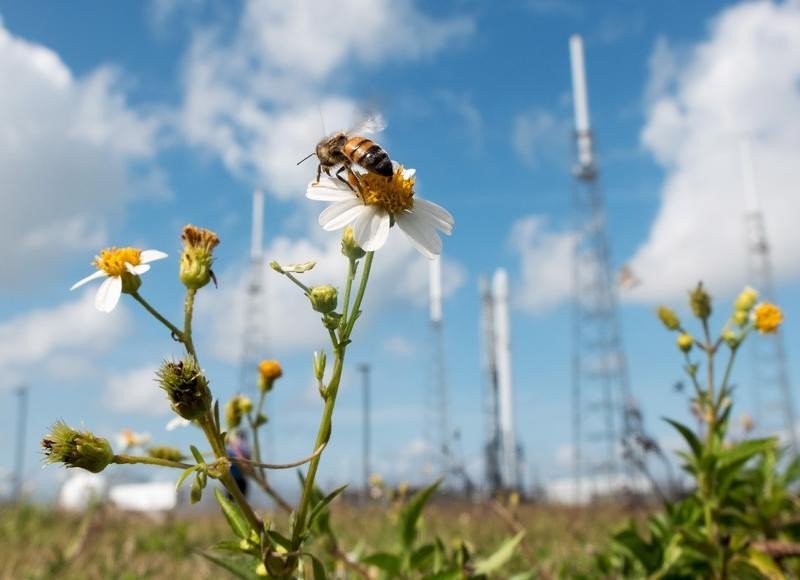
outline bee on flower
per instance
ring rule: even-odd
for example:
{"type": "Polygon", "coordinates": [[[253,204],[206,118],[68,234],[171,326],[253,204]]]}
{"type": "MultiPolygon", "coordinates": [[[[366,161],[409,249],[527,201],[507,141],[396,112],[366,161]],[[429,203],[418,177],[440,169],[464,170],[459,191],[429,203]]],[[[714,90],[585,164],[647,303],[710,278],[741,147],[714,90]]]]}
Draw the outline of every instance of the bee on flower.
{"type": "MultiPolygon", "coordinates": [[[[306,193],[306,198],[332,203],[319,215],[319,224],[328,232],[352,225],[355,240],[362,249],[369,252],[377,250],[383,246],[393,225],[397,225],[404,233],[415,248],[427,258],[432,259],[441,253],[442,243],[438,231],[450,236],[455,222],[451,214],[438,205],[415,196],[415,171],[393,162],[393,172],[390,178],[370,172],[360,172],[355,180],[358,187],[350,187],[340,180],[325,176],[309,184],[306,193]]],[[[358,171],[358,167],[354,165],[353,170],[358,171]]]]}
{"type": "Polygon", "coordinates": [[[135,293],[141,284],[139,276],[150,269],[150,263],[167,257],[166,253],[156,250],[143,250],[131,247],[121,248],[112,247],[102,250],[91,263],[96,267],[97,271],[74,284],[70,290],[78,288],[95,279],[106,278],[100,286],[95,297],[95,307],[101,312],[111,312],[116,306],[122,293],[135,293]]]}

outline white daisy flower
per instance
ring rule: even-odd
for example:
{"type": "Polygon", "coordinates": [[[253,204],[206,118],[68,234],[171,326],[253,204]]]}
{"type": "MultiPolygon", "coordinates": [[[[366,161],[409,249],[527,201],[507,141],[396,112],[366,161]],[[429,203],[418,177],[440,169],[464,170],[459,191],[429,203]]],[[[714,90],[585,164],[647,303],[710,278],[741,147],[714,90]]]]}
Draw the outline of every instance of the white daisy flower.
{"type": "Polygon", "coordinates": [[[149,263],[167,257],[166,253],[156,250],[142,250],[135,248],[119,248],[112,247],[103,250],[97,255],[92,263],[99,270],[74,284],[69,290],[73,290],[93,280],[105,277],[107,278],[101,285],[95,298],[95,307],[99,310],[105,312],[111,312],[116,306],[122,293],[125,280],[128,276],[138,276],[146,272],[150,269],[149,263]]]}
{"type": "Polygon", "coordinates": [[[451,214],[436,204],[414,196],[414,169],[405,169],[396,163],[393,177],[388,178],[372,173],[359,174],[358,194],[338,179],[324,176],[319,181],[310,183],[305,196],[313,200],[333,202],[319,215],[319,224],[328,232],[352,225],[356,242],[366,251],[375,251],[385,243],[391,226],[396,224],[406,235],[414,247],[427,258],[432,259],[441,253],[442,242],[436,230],[450,235],[455,221],[451,214]]]}
{"type": "Polygon", "coordinates": [[[178,428],[185,427],[191,424],[192,422],[179,416],[176,416],[167,423],[165,427],[167,431],[172,431],[178,428]]]}
{"type": "Polygon", "coordinates": [[[144,447],[151,439],[150,435],[146,433],[138,433],[126,428],[116,436],[117,447],[121,450],[128,450],[135,447],[144,447]]]}

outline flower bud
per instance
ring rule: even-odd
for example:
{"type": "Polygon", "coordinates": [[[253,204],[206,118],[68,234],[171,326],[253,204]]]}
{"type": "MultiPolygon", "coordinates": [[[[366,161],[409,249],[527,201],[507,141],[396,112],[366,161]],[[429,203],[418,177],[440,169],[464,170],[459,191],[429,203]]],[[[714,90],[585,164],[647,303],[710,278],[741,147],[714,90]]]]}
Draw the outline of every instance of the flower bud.
{"type": "Polygon", "coordinates": [[[740,327],[744,327],[748,322],[750,318],[748,310],[736,310],[733,315],[732,319],[735,324],[740,327]]]}
{"type": "Polygon", "coordinates": [[[254,421],[254,427],[258,427],[262,426],[268,422],[268,419],[266,415],[262,413],[259,413],[256,417],[254,421]]]}
{"type": "Polygon", "coordinates": [[[280,363],[276,360],[263,360],[259,365],[259,380],[258,385],[261,392],[267,392],[272,389],[274,381],[282,376],[282,369],[280,363]]]}
{"type": "Polygon", "coordinates": [[[660,306],[657,311],[657,315],[666,328],[671,331],[676,330],[680,328],[680,320],[673,310],[664,306],[660,306]]]}
{"type": "Polygon", "coordinates": [[[712,303],[711,296],[707,293],[703,287],[702,282],[700,282],[694,290],[689,293],[689,301],[693,314],[698,318],[705,321],[711,315],[712,309],[712,303]]]}
{"type": "Polygon", "coordinates": [[[758,329],[761,334],[770,333],[775,333],[783,321],[783,314],[779,307],[770,303],[765,302],[757,306],[754,311],[754,326],[758,329]]]}
{"type": "Polygon", "coordinates": [[[736,349],[741,343],[742,339],[741,335],[732,330],[725,330],[722,334],[722,338],[727,344],[731,349],[736,349]]]}
{"type": "Polygon", "coordinates": [[[354,231],[352,227],[348,226],[344,230],[342,238],[341,247],[342,254],[352,260],[357,260],[363,257],[366,253],[358,244],[354,236],[354,231]]]}
{"type": "Polygon", "coordinates": [[[161,367],[157,372],[157,380],[162,388],[166,391],[172,410],[181,417],[190,421],[196,419],[210,410],[212,398],[208,382],[192,356],[188,356],[181,361],[164,361],[161,367]]]}
{"type": "Polygon", "coordinates": [[[310,289],[309,296],[312,306],[314,310],[323,314],[327,314],[332,312],[337,308],[338,294],[337,289],[330,285],[324,285],[322,286],[314,287],[310,289]]]}
{"type": "Polygon", "coordinates": [[[226,403],[225,412],[226,422],[228,426],[228,430],[232,431],[238,428],[241,423],[242,417],[253,409],[253,403],[248,397],[241,395],[235,395],[226,403]]]}
{"type": "Polygon", "coordinates": [[[341,322],[341,314],[335,312],[331,312],[324,315],[322,319],[324,325],[326,329],[331,330],[336,330],[339,326],[341,322]]]}
{"type": "Polygon", "coordinates": [[[680,333],[676,340],[677,345],[682,352],[686,353],[690,352],[693,346],[694,340],[692,336],[686,333],[680,333]]]}
{"type": "Polygon", "coordinates": [[[759,293],[748,285],[740,294],[737,298],[734,305],[735,310],[749,312],[756,303],[759,293]]]}
{"type": "Polygon", "coordinates": [[[323,380],[326,364],[326,351],[321,351],[319,352],[314,352],[313,361],[313,365],[315,378],[319,381],[323,380]]]}
{"type": "Polygon", "coordinates": [[[120,278],[122,286],[122,293],[127,294],[133,294],[138,291],[142,283],[141,279],[139,275],[128,272],[125,272],[121,274],[120,278]]]}
{"type": "Polygon", "coordinates": [[[183,228],[182,238],[184,247],[180,260],[180,278],[182,282],[188,289],[197,290],[208,284],[214,275],[211,269],[213,258],[212,254],[213,250],[220,242],[218,237],[213,231],[188,225],[183,228]]]}
{"type": "Polygon", "coordinates": [[[59,420],[52,426],[50,431],[41,442],[45,455],[46,464],[62,463],[69,468],[78,467],[94,473],[98,473],[104,470],[113,460],[114,455],[110,444],[106,439],[97,437],[90,432],[80,432],[71,428],[64,421],[59,420]]]}
{"type": "Polygon", "coordinates": [[[177,462],[183,461],[186,457],[179,449],[168,446],[152,446],[147,451],[149,456],[154,458],[177,462]]]}

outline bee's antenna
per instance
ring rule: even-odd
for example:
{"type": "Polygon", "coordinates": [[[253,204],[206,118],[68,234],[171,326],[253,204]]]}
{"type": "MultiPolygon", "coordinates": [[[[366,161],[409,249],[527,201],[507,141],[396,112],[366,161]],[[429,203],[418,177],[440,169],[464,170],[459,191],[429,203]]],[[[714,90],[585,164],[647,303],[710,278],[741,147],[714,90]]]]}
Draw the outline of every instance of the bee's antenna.
{"type": "Polygon", "coordinates": [[[299,165],[311,157],[315,155],[315,154],[313,151],[312,153],[308,155],[299,161],[298,161],[296,165],[299,165]]]}

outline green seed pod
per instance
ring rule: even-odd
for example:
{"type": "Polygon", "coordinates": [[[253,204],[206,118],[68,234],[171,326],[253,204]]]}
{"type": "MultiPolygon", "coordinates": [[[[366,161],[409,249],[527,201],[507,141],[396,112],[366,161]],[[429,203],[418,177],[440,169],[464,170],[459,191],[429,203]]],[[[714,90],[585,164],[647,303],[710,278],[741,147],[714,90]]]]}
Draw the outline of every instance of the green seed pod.
{"type": "Polygon", "coordinates": [[[46,464],[62,463],[69,468],[78,467],[94,473],[98,473],[104,470],[113,460],[114,454],[109,442],[105,439],[97,437],[90,432],[80,432],[71,428],[64,421],[59,420],[52,426],[50,431],[41,442],[45,455],[46,464]]]}
{"type": "Polygon", "coordinates": [[[208,382],[192,356],[188,356],[181,361],[164,361],[161,367],[157,372],[157,380],[166,393],[174,412],[183,418],[191,421],[198,418],[208,412],[211,407],[212,398],[208,382]]]}

